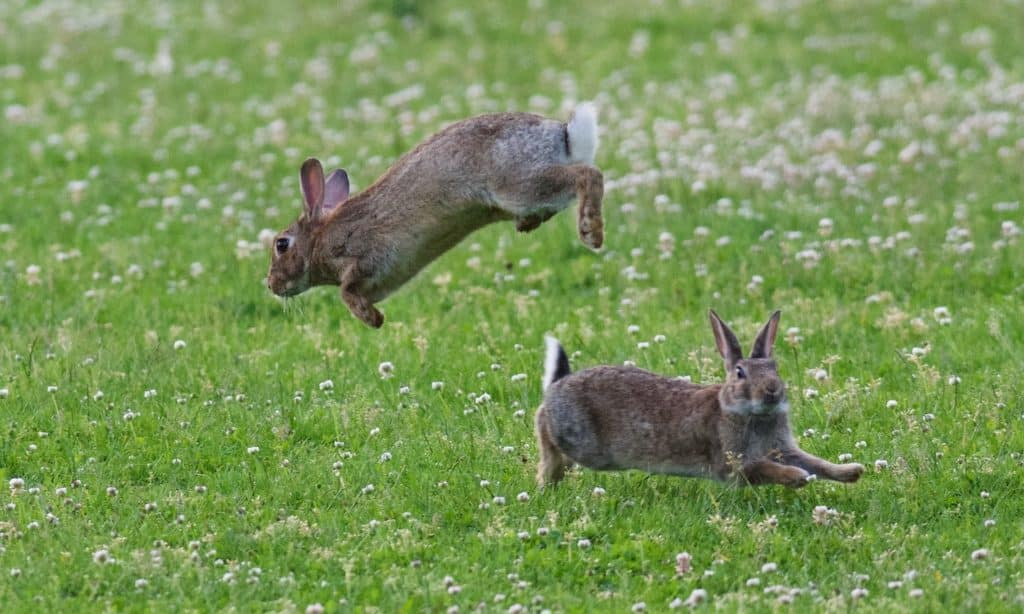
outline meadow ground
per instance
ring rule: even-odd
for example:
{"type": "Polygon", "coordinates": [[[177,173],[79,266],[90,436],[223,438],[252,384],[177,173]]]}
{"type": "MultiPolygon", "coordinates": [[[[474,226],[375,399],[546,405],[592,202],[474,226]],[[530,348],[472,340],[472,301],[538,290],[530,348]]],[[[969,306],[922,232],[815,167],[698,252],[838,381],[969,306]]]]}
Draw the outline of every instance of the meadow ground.
{"type": "Polygon", "coordinates": [[[1024,6],[1021,2],[869,1],[412,2],[270,3],[16,0],[0,3],[0,478],[0,603],[5,611],[347,610],[658,611],[706,595],[701,607],[749,611],[830,609],[1019,611],[1024,595],[1024,318],[1024,210],[1024,6]],[[262,285],[270,254],[261,241],[299,212],[298,166],[310,154],[347,168],[357,187],[367,185],[401,153],[445,123],[476,113],[516,108],[562,117],[584,98],[600,106],[607,243],[598,255],[578,243],[570,210],[525,236],[506,223],[475,233],[381,306],[388,322],[371,331],[350,315],[333,289],[316,289],[282,306],[262,285]],[[784,312],[777,356],[792,399],[791,418],[802,448],[832,460],[846,454],[869,467],[861,483],[742,489],[706,481],[629,473],[575,472],[558,488],[536,489],[532,415],[539,402],[544,333],[555,333],[572,353],[574,367],[625,362],[710,383],[723,377],[705,313],[719,311],[746,343],[773,308],[784,312]]]}

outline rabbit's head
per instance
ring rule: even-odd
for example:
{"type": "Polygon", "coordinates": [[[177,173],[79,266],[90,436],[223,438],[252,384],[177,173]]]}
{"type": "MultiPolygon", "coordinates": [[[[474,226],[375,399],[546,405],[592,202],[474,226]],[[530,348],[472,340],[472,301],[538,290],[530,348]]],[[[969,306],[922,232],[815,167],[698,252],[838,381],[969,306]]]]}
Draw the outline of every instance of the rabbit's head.
{"type": "Polygon", "coordinates": [[[346,172],[340,169],[336,170],[325,180],[321,162],[311,157],[303,163],[300,173],[301,186],[304,200],[304,210],[302,215],[286,229],[275,237],[272,248],[272,260],[267,279],[267,285],[273,293],[279,296],[294,296],[307,290],[316,280],[311,279],[311,259],[314,243],[331,212],[347,199],[349,194],[349,181],[346,172]]]}
{"type": "Polygon", "coordinates": [[[788,407],[785,384],[780,377],[772,353],[780,317],[780,311],[774,312],[757,336],[749,358],[744,358],[740,345],[735,335],[714,311],[710,311],[709,316],[718,349],[724,360],[727,376],[719,396],[723,410],[740,415],[755,416],[767,416],[787,411],[788,407]]]}

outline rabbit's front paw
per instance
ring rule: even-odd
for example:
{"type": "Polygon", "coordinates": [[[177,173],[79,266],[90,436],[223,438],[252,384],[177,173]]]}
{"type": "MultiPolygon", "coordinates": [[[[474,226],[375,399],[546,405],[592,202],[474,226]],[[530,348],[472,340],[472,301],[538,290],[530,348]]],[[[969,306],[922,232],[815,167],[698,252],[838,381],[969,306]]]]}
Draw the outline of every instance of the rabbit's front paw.
{"type": "Polygon", "coordinates": [[[816,480],[816,476],[796,467],[791,467],[796,471],[789,472],[784,483],[787,486],[791,488],[801,488],[816,480]]]}
{"type": "Polygon", "coordinates": [[[835,478],[837,481],[853,483],[859,480],[865,469],[864,466],[858,463],[850,463],[848,464],[840,465],[835,478]]]}

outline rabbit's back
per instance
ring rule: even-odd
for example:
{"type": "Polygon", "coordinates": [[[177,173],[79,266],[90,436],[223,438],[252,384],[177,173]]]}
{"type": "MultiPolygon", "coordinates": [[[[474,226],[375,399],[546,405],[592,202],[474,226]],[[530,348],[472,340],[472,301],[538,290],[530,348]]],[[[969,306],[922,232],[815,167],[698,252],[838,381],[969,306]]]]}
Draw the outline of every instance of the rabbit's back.
{"type": "Polygon", "coordinates": [[[463,198],[482,202],[493,201],[495,192],[502,192],[506,187],[536,180],[537,173],[555,164],[565,164],[569,161],[568,136],[565,123],[529,113],[498,113],[478,116],[452,124],[426,140],[395,165],[392,172],[399,177],[403,175],[429,181],[435,179],[442,190],[458,190],[463,198]]]}
{"type": "Polygon", "coordinates": [[[551,438],[563,453],[574,461],[590,468],[607,470],[634,468],[652,472],[691,475],[717,475],[721,462],[717,426],[720,414],[717,402],[718,386],[699,386],[682,380],[668,378],[633,367],[603,366],[589,369],[567,376],[550,385],[544,399],[544,412],[551,438]]]}

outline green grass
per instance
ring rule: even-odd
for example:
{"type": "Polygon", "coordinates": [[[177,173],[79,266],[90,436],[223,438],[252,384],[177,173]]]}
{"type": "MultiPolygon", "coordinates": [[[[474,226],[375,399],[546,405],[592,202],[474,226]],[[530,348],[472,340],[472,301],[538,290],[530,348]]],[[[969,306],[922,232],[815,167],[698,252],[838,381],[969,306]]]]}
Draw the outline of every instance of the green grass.
{"type": "Polygon", "coordinates": [[[1024,23],[1019,2],[599,2],[459,3],[453,2],[251,3],[7,2],[0,10],[0,382],[0,599],[5,611],[301,611],[318,602],[329,611],[511,610],[625,611],[640,603],[657,612],[702,587],[712,608],[771,611],[790,598],[798,610],[1018,611],[1024,598],[1024,387],[1024,260],[1020,231],[1024,223],[1024,23]],[[596,255],[578,243],[570,210],[527,236],[502,223],[475,233],[380,306],[388,321],[380,331],[359,324],[332,289],[315,289],[282,307],[262,285],[269,257],[257,237],[287,225],[299,210],[297,167],[310,154],[347,168],[357,187],[369,185],[397,156],[447,122],[491,110],[533,110],[560,117],[580,99],[596,99],[601,111],[607,245],[596,255]],[[778,357],[793,403],[791,420],[805,450],[833,460],[847,453],[870,468],[855,486],[820,482],[796,492],[633,473],[574,472],[559,488],[536,490],[532,415],[539,402],[543,334],[556,333],[580,367],[631,360],[651,370],[713,382],[723,377],[705,315],[709,307],[721,313],[746,343],[775,307],[800,341],[779,340],[778,357]],[[693,556],[693,571],[676,576],[676,553],[693,556]],[[829,525],[812,521],[817,505],[837,511],[829,525]]]}

